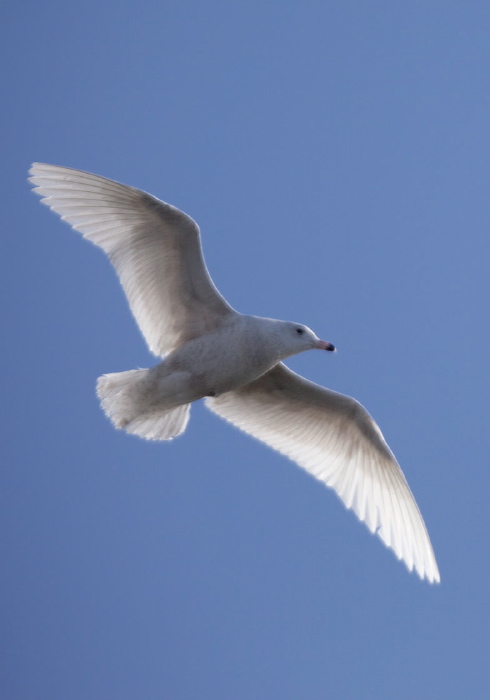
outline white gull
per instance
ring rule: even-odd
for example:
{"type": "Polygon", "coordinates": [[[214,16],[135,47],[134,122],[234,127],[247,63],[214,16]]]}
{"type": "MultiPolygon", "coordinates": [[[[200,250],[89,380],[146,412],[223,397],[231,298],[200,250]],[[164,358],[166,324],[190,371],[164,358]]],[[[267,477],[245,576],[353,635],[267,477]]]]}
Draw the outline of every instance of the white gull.
{"type": "Polygon", "coordinates": [[[192,402],[205,397],[206,405],[218,415],[287,456],[337,492],[340,498],[408,567],[430,582],[440,582],[439,572],[425,524],[400,467],[371,416],[356,400],[312,383],[288,369],[281,360],[309,349],[335,350],[332,344],[321,340],[303,324],[240,314],[227,303],[213,284],[203,260],[198,225],[185,213],[145,192],[87,172],[35,162],[30,169],[30,179],[43,202],[108,255],[117,272],[135,318],[152,353],[164,359],[154,367],[104,375],[97,380],[97,391],[103,408],[115,426],[148,439],[169,440],[185,431],[192,402]]]}

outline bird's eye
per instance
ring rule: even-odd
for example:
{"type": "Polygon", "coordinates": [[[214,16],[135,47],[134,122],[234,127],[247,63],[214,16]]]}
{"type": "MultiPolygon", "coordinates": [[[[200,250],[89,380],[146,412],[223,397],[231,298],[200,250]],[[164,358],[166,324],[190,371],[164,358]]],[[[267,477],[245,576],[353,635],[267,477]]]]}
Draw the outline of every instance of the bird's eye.
{"type": "Polygon", "coordinates": [[[304,329],[302,328],[296,328],[296,332],[301,335],[304,333],[304,329]]]}

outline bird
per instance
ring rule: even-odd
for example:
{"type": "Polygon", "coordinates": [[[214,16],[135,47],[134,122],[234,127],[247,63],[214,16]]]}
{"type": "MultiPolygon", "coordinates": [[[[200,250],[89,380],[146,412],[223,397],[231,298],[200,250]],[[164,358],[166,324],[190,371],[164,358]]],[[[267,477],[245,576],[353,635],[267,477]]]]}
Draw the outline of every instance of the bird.
{"type": "Polygon", "coordinates": [[[304,324],[242,314],[235,310],[217,290],[207,270],[202,251],[199,226],[189,215],[146,192],[85,171],[34,162],[29,171],[29,179],[42,202],[107,254],[118,275],[131,310],[151,352],[162,360],[153,367],[103,375],[97,380],[97,393],[103,409],[115,427],[149,440],[169,440],[183,433],[189,420],[191,404],[201,398],[212,412],[289,458],[333,490],[406,566],[430,583],[439,583],[440,575],[426,526],[404,475],[375,421],[361,404],[354,399],[316,384],[291,371],[282,361],[296,354],[313,349],[334,352],[334,345],[321,339],[304,324]]]}

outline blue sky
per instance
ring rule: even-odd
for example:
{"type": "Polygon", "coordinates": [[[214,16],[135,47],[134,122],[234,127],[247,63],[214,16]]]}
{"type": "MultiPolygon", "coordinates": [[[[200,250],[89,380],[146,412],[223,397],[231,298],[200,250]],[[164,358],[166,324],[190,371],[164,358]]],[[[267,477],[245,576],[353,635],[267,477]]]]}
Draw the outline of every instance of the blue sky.
{"type": "Polygon", "coordinates": [[[222,2],[12,3],[2,9],[4,214],[1,265],[4,388],[0,504],[2,547],[1,695],[12,700],[134,700],[147,699],[194,700],[483,698],[488,694],[489,604],[488,331],[490,124],[490,7],[485,2],[222,2]],[[113,430],[98,406],[93,385],[98,375],[153,364],[107,259],[38,203],[25,181],[32,160],[86,169],[147,190],[190,213],[200,223],[207,264],[219,289],[238,311],[304,322],[340,349],[335,356],[312,352],[292,359],[289,366],[317,382],[360,399],[377,420],[404,470],[427,523],[442,575],[440,587],[420,582],[323,486],[291,463],[195,404],[186,434],[170,444],[151,444],[113,430]]]}

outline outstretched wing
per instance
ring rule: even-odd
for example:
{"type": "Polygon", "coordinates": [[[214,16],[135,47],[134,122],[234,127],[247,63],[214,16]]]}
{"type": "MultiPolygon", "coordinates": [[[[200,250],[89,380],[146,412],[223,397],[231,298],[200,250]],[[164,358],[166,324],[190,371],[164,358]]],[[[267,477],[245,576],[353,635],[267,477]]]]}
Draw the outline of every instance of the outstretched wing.
{"type": "Polygon", "coordinates": [[[215,329],[231,314],[236,313],[220,294],[212,282],[203,259],[198,226],[190,217],[176,208],[140,190],[82,171],[57,166],[35,163],[30,170],[30,181],[36,186],[33,190],[42,196],[42,201],[87,238],[107,253],[118,274],[134,316],[152,352],[157,355],[163,356],[187,340],[215,329]]]}
{"type": "Polygon", "coordinates": [[[377,425],[365,409],[354,399],[326,389],[304,379],[287,368],[281,363],[253,382],[237,390],[225,393],[218,397],[206,399],[206,403],[211,410],[293,460],[327,485],[335,490],[347,507],[353,509],[362,522],[403,560],[410,571],[414,568],[422,579],[427,578],[429,582],[440,582],[439,572],[425,524],[401,469],[385,441],[377,425]]]}

